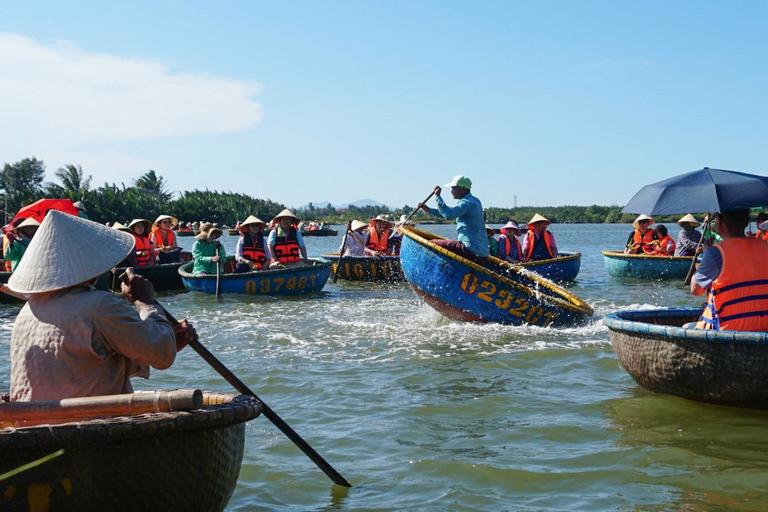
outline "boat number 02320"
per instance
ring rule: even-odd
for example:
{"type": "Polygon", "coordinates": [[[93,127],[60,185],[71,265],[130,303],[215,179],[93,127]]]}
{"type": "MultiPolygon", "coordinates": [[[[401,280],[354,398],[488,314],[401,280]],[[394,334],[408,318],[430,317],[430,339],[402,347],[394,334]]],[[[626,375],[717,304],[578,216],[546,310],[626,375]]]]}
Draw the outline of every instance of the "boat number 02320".
{"type": "Polygon", "coordinates": [[[522,297],[514,297],[511,291],[504,289],[498,290],[496,285],[489,281],[483,280],[479,280],[477,276],[467,273],[463,278],[461,285],[461,289],[468,294],[475,295],[480,299],[492,304],[501,309],[506,310],[512,315],[523,318],[526,323],[546,325],[554,319],[554,313],[546,310],[540,306],[532,306],[526,298],[522,297]]]}
{"type": "MultiPolygon", "coordinates": [[[[310,275],[298,277],[294,276],[289,278],[277,277],[262,279],[258,281],[258,293],[264,294],[269,293],[275,293],[286,290],[293,291],[306,289],[308,285],[314,286],[314,282],[316,277],[315,273],[310,275]]],[[[257,294],[257,280],[249,280],[245,282],[245,294],[257,294]]]]}

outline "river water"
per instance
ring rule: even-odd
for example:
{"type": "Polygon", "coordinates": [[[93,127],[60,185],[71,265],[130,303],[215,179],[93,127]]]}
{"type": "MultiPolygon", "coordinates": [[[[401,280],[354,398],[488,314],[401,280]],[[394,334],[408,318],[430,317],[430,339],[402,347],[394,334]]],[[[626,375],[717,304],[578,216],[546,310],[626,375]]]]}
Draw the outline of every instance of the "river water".
{"type": "MultiPolygon", "coordinates": [[[[241,477],[227,511],[390,511],[415,510],[498,511],[762,511],[768,509],[768,413],[700,404],[644,391],[621,369],[601,320],[607,313],[628,308],[700,305],[681,282],[612,279],[605,270],[601,250],[621,248],[631,228],[627,225],[552,225],[560,249],[583,252],[579,279],[566,287],[595,308],[595,317],[585,325],[558,329],[450,322],[420,301],[407,284],[329,283],[320,294],[299,298],[264,298],[227,295],[220,300],[198,293],[158,294],[174,316],[192,320],[204,344],[352,484],[351,490],[336,486],[263,416],[249,423],[241,477]]],[[[183,350],[170,370],[154,372],[150,381],[134,380],[137,389],[199,388],[230,392],[229,385],[190,349],[183,350]]],[[[0,389],[8,389],[10,331],[18,307],[0,305],[0,389]]],[[[310,257],[339,250],[340,236],[305,238],[310,257]]],[[[455,226],[422,226],[430,232],[455,238],[455,226]]],[[[222,236],[229,255],[233,254],[236,237],[222,236]]],[[[194,239],[180,238],[181,245],[189,249],[194,239]]],[[[674,237],[678,226],[668,225],[674,237]]]]}

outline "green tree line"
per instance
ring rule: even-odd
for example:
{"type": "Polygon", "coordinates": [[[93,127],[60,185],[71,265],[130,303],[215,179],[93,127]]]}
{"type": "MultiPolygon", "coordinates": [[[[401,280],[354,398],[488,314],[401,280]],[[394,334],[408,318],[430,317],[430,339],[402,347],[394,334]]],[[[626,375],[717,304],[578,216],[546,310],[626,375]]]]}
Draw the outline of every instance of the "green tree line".
{"type": "MultiPolygon", "coordinates": [[[[167,214],[188,221],[204,220],[230,226],[252,214],[267,222],[286,207],[282,204],[266,199],[255,198],[240,193],[198,190],[180,192],[176,198],[169,192],[167,182],[152,169],[133,181],[131,185],[106,183],[98,187],[92,187],[90,174],[86,176],[81,166],[70,164],[56,170],[54,176],[58,182],[46,182],[44,161],[31,157],[12,164],[5,164],[0,174],[0,188],[4,193],[3,209],[10,219],[19,208],[42,198],[65,198],[86,203],[88,216],[96,222],[118,221],[123,222],[139,217],[154,220],[158,215],[167,214]]],[[[637,215],[620,213],[621,206],[566,206],[502,208],[489,206],[485,211],[488,224],[500,224],[512,220],[525,224],[537,212],[555,223],[631,223],[637,215]]],[[[353,219],[366,221],[379,215],[387,215],[394,221],[413,212],[415,206],[405,205],[399,208],[391,208],[385,205],[351,206],[338,210],[332,206],[316,207],[310,203],[294,212],[303,219],[341,225],[353,219]]],[[[418,210],[413,216],[413,220],[424,223],[444,223],[449,222],[418,210]]],[[[659,217],[658,222],[676,222],[679,216],[659,217]]]]}

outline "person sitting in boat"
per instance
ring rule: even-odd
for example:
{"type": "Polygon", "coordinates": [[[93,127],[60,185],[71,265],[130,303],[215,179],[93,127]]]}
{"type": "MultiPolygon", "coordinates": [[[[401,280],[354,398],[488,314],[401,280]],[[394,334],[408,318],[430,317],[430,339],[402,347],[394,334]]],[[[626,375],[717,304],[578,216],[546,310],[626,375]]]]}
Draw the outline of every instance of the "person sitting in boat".
{"type": "Polygon", "coordinates": [[[226,259],[226,251],[222,244],[217,240],[222,234],[222,230],[213,226],[211,223],[204,223],[200,225],[200,232],[195,236],[196,240],[192,249],[192,254],[194,261],[192,272],[193,275],[209,274],[216,274],[223,271],[223,263],[226,259]]]}
{"type": "Polygon", "coordinates": [[[675,254],[676,245],[673,239],[668,233],[666,226],[662,225],[658,225],[655,230],[657,239],[656,242],[656,249],[655,254],[659,255],[672,256],[675,254]]]}
{"type": "Polygon", "coordinates": [[[128,225],[135,239],[135,253],[138,266],[156,265],[156,256],[155,247],[149,234],[152,223],[147,219],[133,219],[128,225]]]}
{"type": "Polygon", "coordinates": [[[674,256],[694,256],[702,236],[695,228],[701,225],[692,214],[687,214],[676,223],[682,228],[677,237],[677,241],[674,256]]]}
{"type": "Polygon", "coordinates": [[[655,231],[647,229],[655,222],[652,217],[642,214],[637,217],[633,224],[636,229],[631,232],[628,238],[624,254],[654,254],[656,249],[654,241],[657,240],[655,231]]]}
{"type": "MultiPolygon", "coordinates": [[[[138,266],[136,251],[134,250],[127,255],[121,262],[116,265],[118,267],[131,267],[138,266]]],[[[107,224],[113,229],[127,233],[133,236],[135,231],[119,222],[112,222],[107,224]]]]}
{"type": "Polygon", "coordinates": [[[518,238],[522,233],[518,225],[515,221],[510,221],[500,228],[501,235],[497,241],[499,259],[512,263],[520,263],[522,259],[522,249],[518,238]]]}
{"type": "Polygon", "coordinates": [[[265,222],[251,214],[246,220],[239,224],[239,230],[241,234],[236,246],[235,257],[236,264],[235,273],[241,273],[268,268],[269,264],[269,251],[266,238],[264,236],[263,230],[266,226],[265,222]]]}
{"type": "Polygon", "coordinates": [[[441,196],[441,186],[435,186],[434,191],[438,209],[428,208],[423,202],[418,205],[424,212],[447,219],[456,219],[456,225],[458,241],[437,239],[431,241],[435,244],[441,246],[463,257],[481,265],[485,263],[489,253],[488,241],[485,226],[483,208],[480,200],[471,193],[472,182],[468,177],[461,175],[456,175],[451,182],[443,186],[450,187],[453,198],[458,200],[456,207],[448,207],[441,196]]]}
{"type": "Polygon", "coordinates": [[[77,211],[77,216],[85,219],[89,219],[88,215],[87,214],[87,210],[83,202],[81,201],[77,201],[73,203],[73,205],[77,211]]]}
{"type": "Polygon", "coordinates": [[[747,236],[753,236],[760,239],[764,241],[768,241],[768,230],[763,229],[761,226],[768,221],[768,213],[760,212],[755,218],[755,223],[757,227],[757,231],[753,234],[750,229],[747,232],[747,236]]]}
{"type": "Polygon", "coordinates": [[[387,218],[383,215],[379,215],[369,221],[366,244],[367,250],[366,255],[377,256],[391,255],[392,250],[389,244],[391,232],[391,224],[387,218]]]}
{"type": "Polygon", "coordinates": [[[701,316],[695,327],[701,329],[711,329],[764,332],[768,330],[768,286],[765,282],[764,264],[768,259],[768,244],[759,239],[745,236],[745,230],[750,220],[749,209],[716,213],[714,219],[714,228],[724,240],[708,248],[703,253],[700,264],[693,276],[690,287],[692,293],[696,296],[706,293],[707,300],[701,316]]]}
{"type": "Polygon", "coordinates": [[[284,266],[298,266],[310,264],[309,263],[303,237],[296,227],[301,220],[289,210],[285,209],[274,218],[270,223],[275,227],[270,233],[268,239],[268,245],[270,256],[270,268],[284,266]]]}
{"type": "Polygon", "coordinates": [[[154,304],[154,291],[151,283],[129,269],[121,286],[123,296],[93,288],[99,276],[113,267],[133,250],[134,240],[131,235],[82,218],[56,211],[47,214],[27,253],[7,284],[16,292],[29,294],[29,300],[19,313],[12,330],[10,347],[11,365],[10,395],[12,401],[57,400],[78,397],[132,393],[131,376],[149,377],[149,366],[159,369],[168,368],[174,362],[176,354],[188,341],[198,339],[194,327],[183,320],[176,330],[154,304]]]}
{"type": "Polygon", "coordinates": [[[357,257],[366,255],[366,246],[367,238],[366,229],[369,225],[359,220],[352,220],[348,225],[348,232],[346,236],[346,241],[342,241],[339,251],[345,251],[340,256],[355,256],[357,257]]]}
{"type": "Polygon", "coordinates": [[[180,249],[177,244],[175,234],[172,229],[178,225],[178,219],[168,215],[160,215],[155,221],[151,235],[151,239],[157,252],[158,263],[162,264],[167,263],[174,263],[180,261],[180,249]]]}
{"type": "Polygon", "coordinates": [[[38,221],[31,217],[26,219],[22,222],[10,232],[5,235],[8,242],[4,255],[5,260],[11,263],[11,271],[15,271],[26,252],[40,225],[38,221]]]}
{"type": "Polygon", "coordinates": [[[485,226],[488,238],[489,250],[489,255],[491,256],[498,257],[498,245],[497,241],[495,237],[496,230],[487,224],[485,226]]]}
{"type": "Polygon", "coordinates": [[[522,246],[522,253],[525,261],[533,261],[557,258],[558,254],[558,250],[553,233],[545,228],[552,222],[539,214],[537,212],[532,218],[527,225],[528,230],[523,237],[522,246]]]}

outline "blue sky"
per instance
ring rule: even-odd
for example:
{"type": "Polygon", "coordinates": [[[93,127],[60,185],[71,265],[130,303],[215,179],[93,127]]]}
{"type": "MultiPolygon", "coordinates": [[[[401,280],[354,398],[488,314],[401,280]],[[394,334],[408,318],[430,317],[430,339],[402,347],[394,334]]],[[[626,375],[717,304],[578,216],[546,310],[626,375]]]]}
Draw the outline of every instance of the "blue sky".
{"type": "Polygon", "coordinates": [[[484,206],[623,205],[643,185],[706,166],[767,175],[768,121],[768,2],[758,1],[512,1],[187,1],[67,2],[41,1],[0,3],[0,165],[33,156],[45,161],[50,180],[58,166],[80,164],[97,187],[106,182],[128,184],[151,168],[165,178],[171,190],[205,189],[241,192],[297,207],[312,201],[349,202],[367,197],[394,207],[415,206],[437,184],[448,183],[454,174],[467,174],[484,206]]]}

